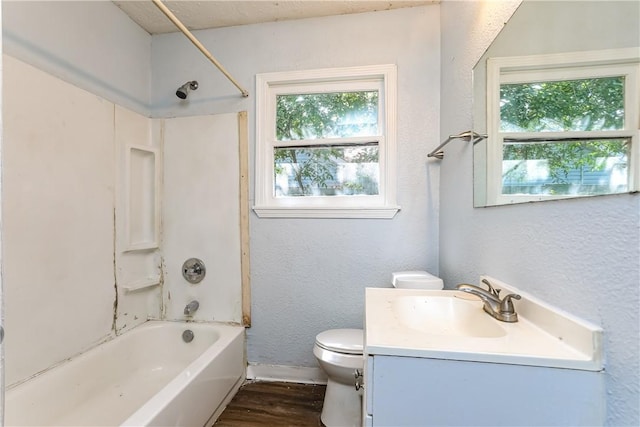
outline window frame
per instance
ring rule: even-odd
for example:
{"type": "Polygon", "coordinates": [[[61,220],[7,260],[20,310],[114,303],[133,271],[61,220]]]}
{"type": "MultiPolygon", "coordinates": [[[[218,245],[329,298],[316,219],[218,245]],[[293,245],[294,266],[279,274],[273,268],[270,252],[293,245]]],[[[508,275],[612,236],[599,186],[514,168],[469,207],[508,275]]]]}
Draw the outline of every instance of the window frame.
{"type": "Polygon", "coordinates": [[[631,142],[628,162],[628,189],[623,194],[640,190],[640,49],[636,48],[619,49],[510,57],[488,58],[487,64],[487,201],[490,205],[596,196],[592,195],[532,195],[502,194],[502,171],[504,139],[561,138],[573,138],[577,140],[595,137],[612,138],[630,138],[631,142]],[[595,131],[531,132],[504,132],[500,130],[500,84],[505,83],[523,83],[607,77],[625,75],[625,111],[624,130],[595,131]]]}
{"type": "Polygon", "coordinates": [[[400,208],[396,202],[396,150],[397,70],[394,64],[266,73],[256,74],[256,168],[255,187],[256,199],[253,209],[259,217],[318,218],[393,218],[400,208]],[[294,146],[325,145],[328,139],[332,145],[378,142],[380,175],[379,177],[379,195],[333,196],[274,196],[274,149],[283,146],[294,146]],[[276,96],[286,94],[336,92],[346,92],[371,89],[379,90],[378,135],[361,137],[278,141],[276,137],[276,96]]]}

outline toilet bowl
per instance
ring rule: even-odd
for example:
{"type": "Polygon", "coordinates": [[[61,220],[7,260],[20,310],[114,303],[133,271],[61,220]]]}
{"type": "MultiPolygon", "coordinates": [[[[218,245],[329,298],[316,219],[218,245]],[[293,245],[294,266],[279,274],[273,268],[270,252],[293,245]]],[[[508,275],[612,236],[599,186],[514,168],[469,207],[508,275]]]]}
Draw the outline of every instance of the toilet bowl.
{"type": "Polygon", "coordinates": [[[363,352],[363,329],[334,329],[325,331],[317,335],[313,351],[321,368],[327,375],[327,384],[321,416],[321,420],[326,427],[342,426],[362,426],[362,393],[355,388],[356,378],[354,374],[356,370],[362,371],[364,363],[363,352]]]}
{"type": "MultiPolygon", "coordinates": [[[[333,329],[322,332],[317,335],[313,351],[322,370],[326,373],[328,378],[321,418],[324,425],[328,427],[362,426],[362,391],[356,389],[357,374],[356,370],[362,371],[364,366],[363,347],[363,329],[333,329]]],[[[436,290],[443,289],[443,280],[424,271],[404,271],[392,273],[392,286],[398,288],[426,289],[436,290]]]]}

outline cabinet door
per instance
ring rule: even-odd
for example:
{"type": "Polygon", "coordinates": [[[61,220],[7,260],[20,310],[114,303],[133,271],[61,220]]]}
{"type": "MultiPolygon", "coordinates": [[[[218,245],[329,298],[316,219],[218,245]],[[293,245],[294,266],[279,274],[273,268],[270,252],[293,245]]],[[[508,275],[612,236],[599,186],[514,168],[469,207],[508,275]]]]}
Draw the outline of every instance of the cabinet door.
{"type": "Polygon", "coordinates": [[[605,415],[603,374],[599,372],[500,364],[388,356],[373,356],[373,379],[367,391],[372,392],[372,412],[373,426],[501,426],[530,426],[534,425],[557,426],[603,425],[605,415]]]}

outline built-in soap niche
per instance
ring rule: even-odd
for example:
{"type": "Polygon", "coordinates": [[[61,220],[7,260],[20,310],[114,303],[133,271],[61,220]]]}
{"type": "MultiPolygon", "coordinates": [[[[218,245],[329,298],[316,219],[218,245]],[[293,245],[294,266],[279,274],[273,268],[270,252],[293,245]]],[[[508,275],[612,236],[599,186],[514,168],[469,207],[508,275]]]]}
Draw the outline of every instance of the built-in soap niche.
{"type": "Polygon", "coordinates": [[[128,145],[126,149],[126,204],[125,225],[127,242],[125,251],[131,251],[155,249],[159,247],[160,205],[159,182],[160,182],[158,149],[150,146],[128,145]]]}

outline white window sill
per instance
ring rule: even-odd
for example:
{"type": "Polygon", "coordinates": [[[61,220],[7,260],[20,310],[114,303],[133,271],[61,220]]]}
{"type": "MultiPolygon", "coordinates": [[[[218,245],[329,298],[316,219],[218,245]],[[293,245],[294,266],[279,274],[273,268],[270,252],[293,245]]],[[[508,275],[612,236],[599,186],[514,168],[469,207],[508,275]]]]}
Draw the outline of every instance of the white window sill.
{"type": "Polygon", "coordinates": [[[278,207],[255,206],[252,208],[260,218],[351,218],[374,219],[392,219],[400,209],[400,206],[366,207],[278,207]]]}

